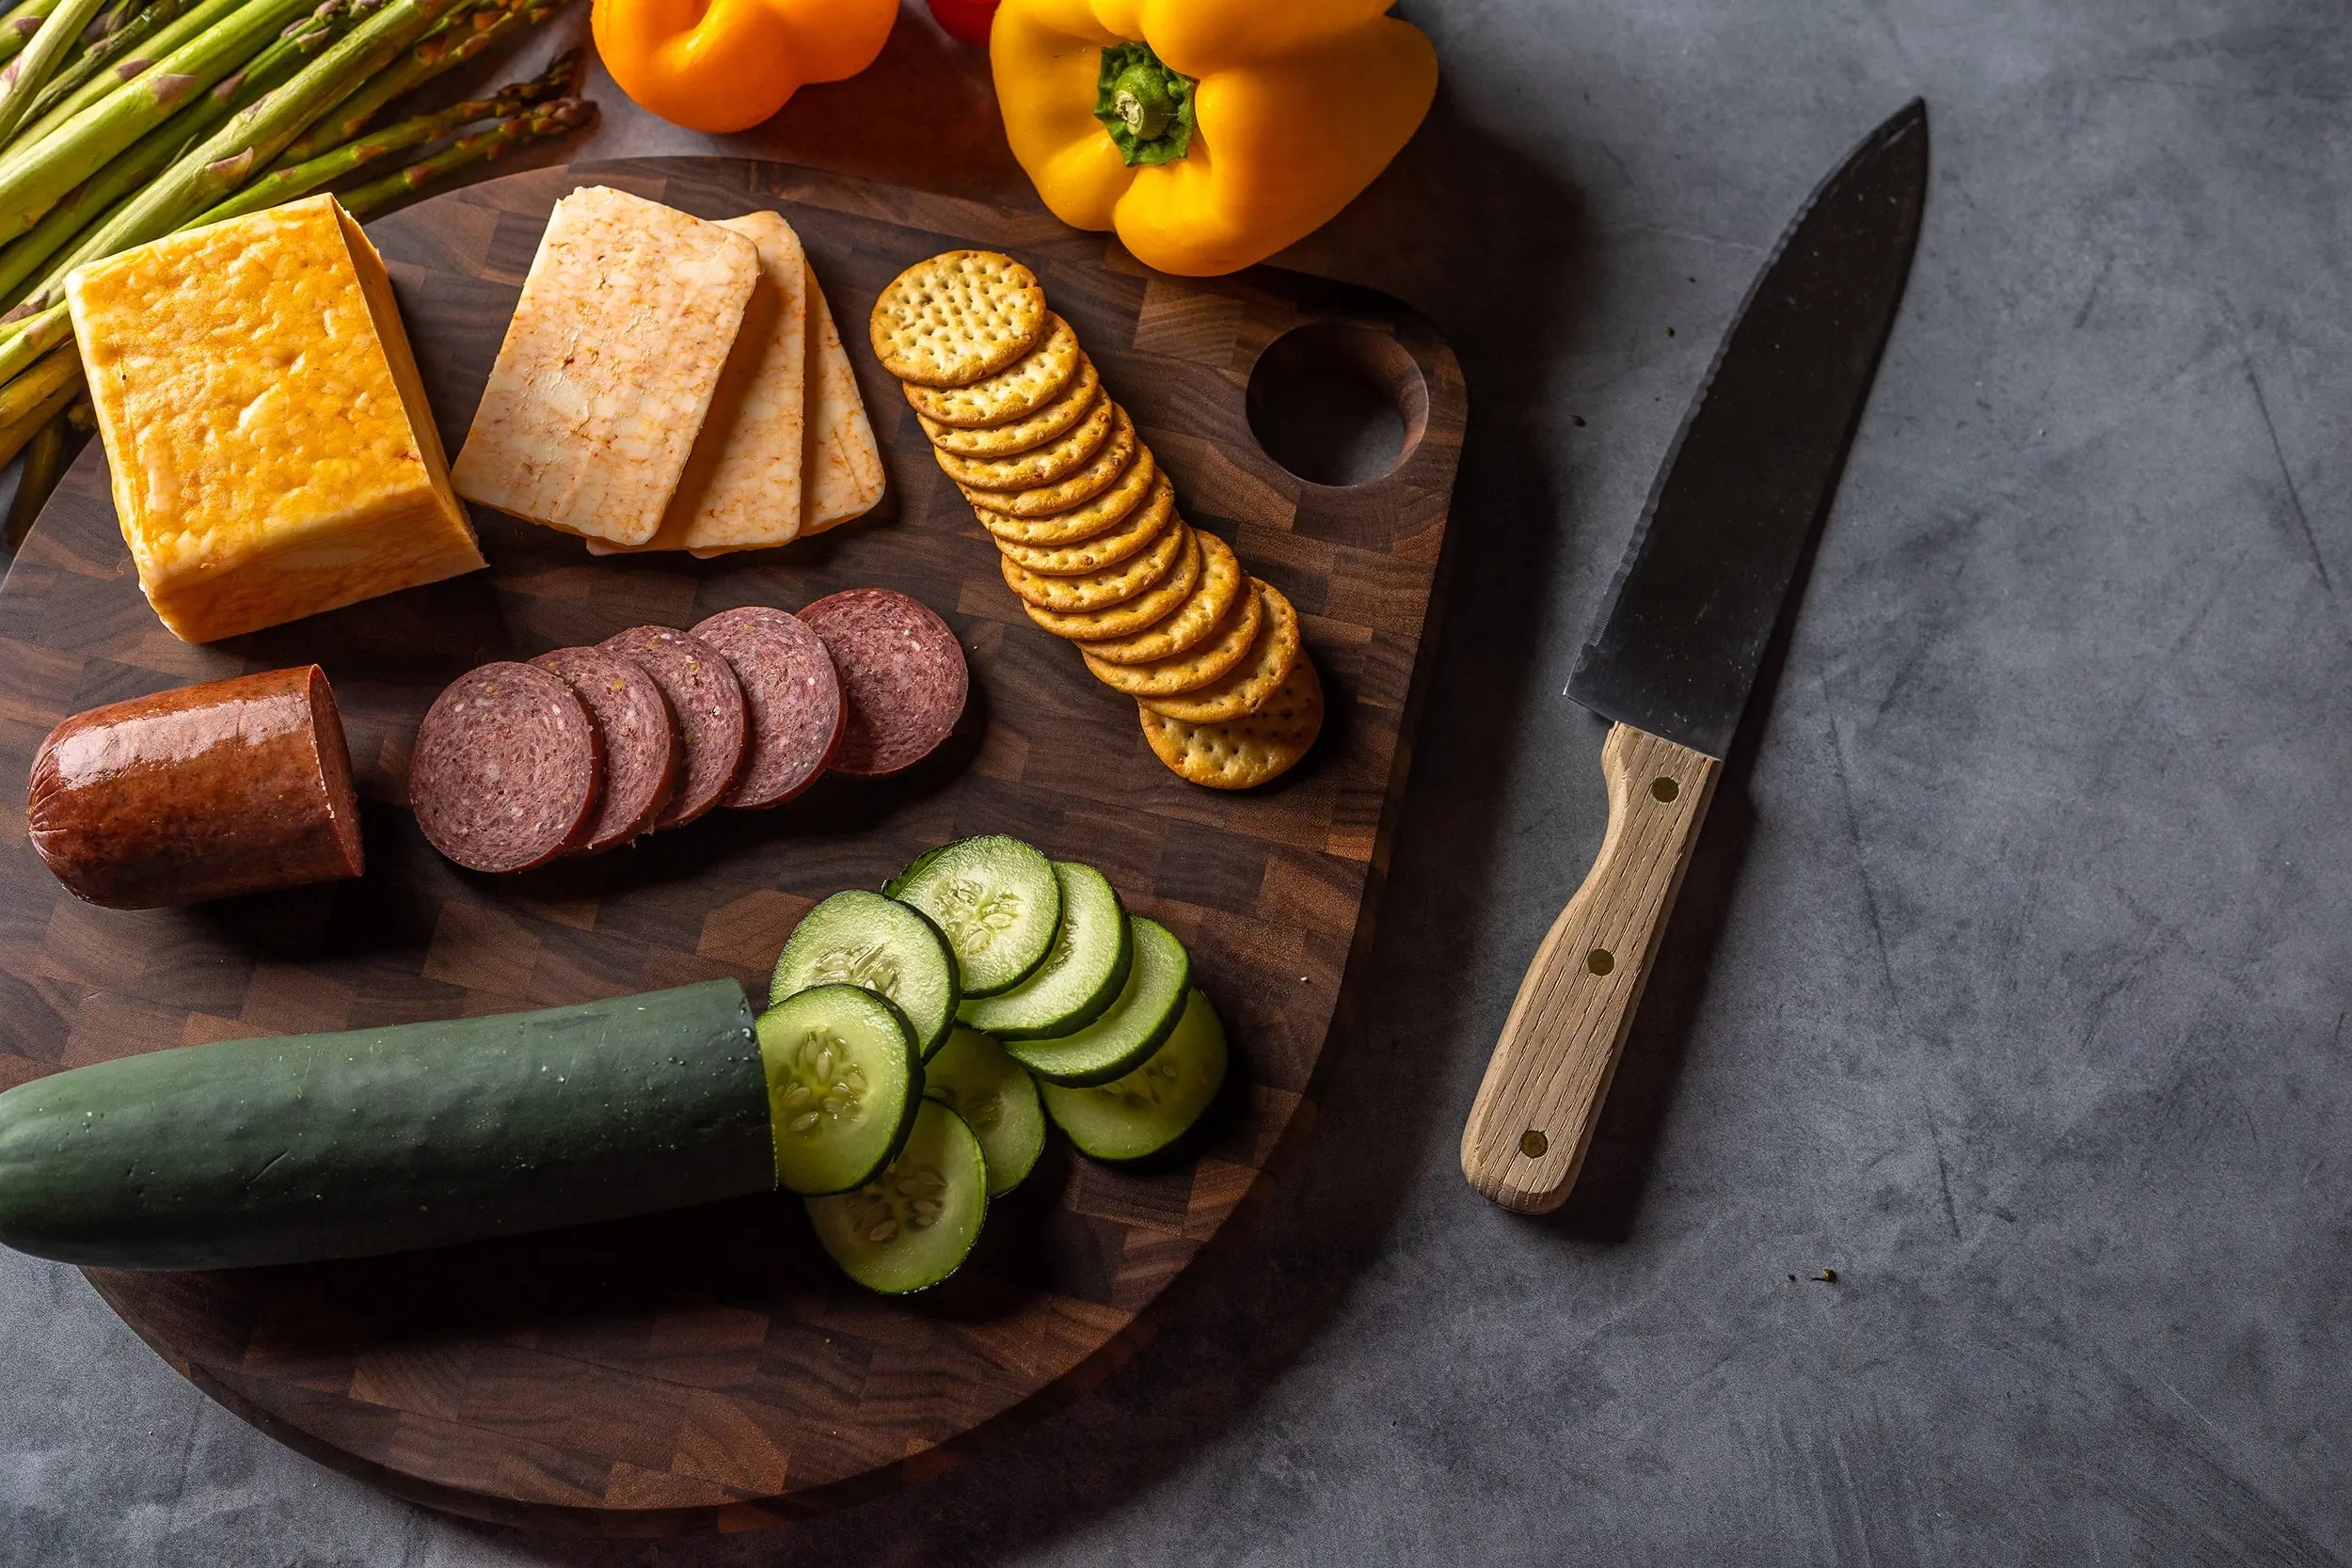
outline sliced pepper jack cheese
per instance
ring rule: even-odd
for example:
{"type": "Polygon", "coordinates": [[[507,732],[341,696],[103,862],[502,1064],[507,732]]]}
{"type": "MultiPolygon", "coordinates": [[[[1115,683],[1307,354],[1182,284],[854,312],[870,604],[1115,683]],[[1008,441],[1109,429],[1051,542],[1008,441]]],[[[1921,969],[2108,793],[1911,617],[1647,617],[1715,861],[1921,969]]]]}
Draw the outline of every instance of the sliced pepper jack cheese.
{"type": "Polygon", "coordinates": [[[681,480],[758,277],[758,252],[751,241],[710,223],[615,189],[587,186],[556,202],[452,477],[464,498],[564,531],[626,546],[652,539],[681,480]]]}
{"type": "MultiPolygon", "coordinates": [[[[686,549],[699,558],[783,545],[864,515],[879,503],[885,483],[880,454],[847,352],[798,239],[779,214],[756,212],[720,224],[753,238],[759,246],[763,275],[678,491],[658,533],[642,549],[686,549]],[[763,297],[783,302],[771,316],[763,306],[763,297]]],[[[631,547],[590,540],[592,554],[635,553],[631,547]]]]}
{"type": "Polygon", "coordinates": [[[809,381],[801,534],[809,536],[867,514],[882,499],[885,480],[880,453],[850,360],[842,344],[834,321],[812,271],[808,277],[809,381]]]}
{"type": "MultiPolygon", "coordinates": [[[[756,245],[760,274],[704,422],[659,531],[639,549],[686,549],[700,557],[788,543],[801,532],[805,411],[808,287],[810,277],[800,240],[782,217],[771,212],[757,212],[719,223],[756,245]]],[[[591,539],[590,552],[607,555],[633,548],[591,539]]]]}
{"type": "Polygon", "coordinates": [[[116,509],[144,592],[167,628],[191,643],[234,636],[484,566],[472,531],[452,489],[447,465],[381,260],[356,222],[328,195],[173,235],[81,268],[68,279],[67,295],[110,467],[116,509]]]}

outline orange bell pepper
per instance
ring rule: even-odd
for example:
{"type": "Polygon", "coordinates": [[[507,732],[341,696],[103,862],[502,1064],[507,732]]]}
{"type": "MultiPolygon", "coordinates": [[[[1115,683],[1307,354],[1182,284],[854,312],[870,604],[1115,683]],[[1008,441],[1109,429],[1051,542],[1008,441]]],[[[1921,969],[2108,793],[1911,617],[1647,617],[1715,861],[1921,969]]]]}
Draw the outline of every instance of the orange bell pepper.
{"type": "Polygon", "coordinates": [[[747,129],[773,116],[803,84],[843,80],[865,70],[879,55],[898,11],[898,0],[594,0],[591,26],[607,71],[634,102],[665,120],[707,134],[747,129]]]}
{"type": "Polygon", "coordinates": [[[1383,169],[1421,123],[1434,97],[1438,68],[1433,48],[1418,28],[1386,14],[1392,0],[1002,0],[992,32],[991,61],[1010,146],[1049,209],[1079,229],[1114,230],[1134,256],[1160,271],[1196,276],[1227,273],[1267,257],[1330,220],[1383,169]]]}

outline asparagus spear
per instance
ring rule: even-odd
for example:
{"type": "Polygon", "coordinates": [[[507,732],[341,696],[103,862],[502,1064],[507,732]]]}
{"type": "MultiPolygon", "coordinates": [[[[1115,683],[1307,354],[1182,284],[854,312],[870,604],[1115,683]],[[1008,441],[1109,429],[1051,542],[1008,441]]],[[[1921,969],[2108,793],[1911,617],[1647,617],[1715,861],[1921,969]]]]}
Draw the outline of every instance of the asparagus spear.
{"type": "Polygon", "coordinates": [[[310,159],[359,135],[389,102],[461,64],[478,57],[520,30],[539,24],[569,0],[491,0],[455,16],[418,41],[410,53],[373,80],[360,84],[279,157],[272,168],[281,168],[310,159]]]}
{"type": "MultiPolygon", "coordinates": [[[[593,102],[565,98],[532,107],[486,131],[465,136],[425,158],[344,194],[343,204],[356,216],[366,216],[469,166],[492,161],[515,148],[594,123],[597,112],[593,102]]],[[[78,353],[70,343],[56,348],[0,387],[0,464],[8,461],[62,407],[78,431],[89,428],[86,404],[75,402],[85,394],[86,383],[78,353]]],[[[48,492],[43,488],[28,503],[36,512],[48,492]]]]}
{"type": "MultiPolygon", "coordinates": [[[[41,125],[53,110],[115,63],[155,38],[180,16],[185,7],[184,0],[154,0],[133,14],[119,27],[88,44],[66,68],[60,71],[36,99],[27,114],[31,136],[42,134],[41,125]]],[[[101,95],[111,87],[102,87],[92,97],[101,95]]]]}
{"type": "MultiPolygon", "coordinates": [[[[86,26],[76,40],[76,51],[88,49],[103,42],[126,26],[142,9],[146,0],[102,0],[103,8],[86,26]]],[[[79,60],[78,52],[70,58],[79,60]]]]}
{"type": "Polygon", "coordinates": [[[8,325],[9,336],[0,343],[0,384],[4,384],[52,347],[72,335],[72,329],[66,302],[61,301],[8,325]]]}
{"type": "Polygon", "coordinates": [[[262,48],[266,40],[301,16],[317,0],[248,0],[247,4],[127,85],[85,110],[40,142],[11,153],[0,165],[0,240],[24,234],[82,179],[165,120],[191,97],[220,81],[262,48]]]}
{"type": "Polygon", "coordinates": [[[337,125],[361,116],[369,120],[386,105],[415,87],[464,63],[479,57],[520,31],[537,25],[559,8],[564,0],[490,0],[451,19],[420,40],[408,54],[350,94],[329,119],[337,125]]]}
{"type": "MultiPolygon", "coordinates": [[[[299,198],[383,156],[433,141],[478,121],[501,119],[569,92],[578,87],[583,62],[581,50],[567,51],[536,79],[504,87],[489,99],[468,101],[367,134],[317,157],[261,177],[202,214],[196,223],[207,224],[271,207],[299,198]]],[[[0,346],[0,380],[10,372],[6,349],[0,346]]]]}
{"type": "MultiPolygon", "coordinates": [[[[78,375],[73,383],[61,388],[16,422],[0,428],[0,465],[4,465],[23,450],[40,431],[61,408],[71,408],[72,399],[83,390],[78,375]]],[[[45,495],[39,499],[45,503],[45,495]]]]}
{"type": "MultiPolygon", "coordinates": [[[[290,78],[300,66],[332,40],[348,22],[381,4],[383,0],[324,0],[317,10],[292,25],[236,73],[222,80],[92,176],[49,212],[32,230],[0,251],[0,301],[16,306],[27,281],[38,277],[42,280],[30,308],[37,309],[59,297],[64,274],[93,256],[78,245],[52,266],[52,260],[171,164],[185,149],[210,135],[235,114],[290,78]]],[[[24,310],[21,305],[0,320],[12,321],[24,310]]]]}
{"type": "Polygon", "coordinates": [[[59,0],[24,0],[0,18],[0,59],[11,58],[24,49],[59,0]]]}
{"type": "Polygon", "coordinates": [[[128,200],[74,248],[77,261],[110,255],[176,230],[233,191],[320,116],[352,84],[373,75],[461,0],[389,0],[389,4],[344,35],[283,85],[243,110],[128,200]]]}
{"type": "Polygon", "coordinates": [[[55,103],[36,110],[39,118],[20,134],[18,148],[27,147],[46,137],[92,104],[104,99],[226,16],[241,8],[248,0],[197,0],[111,66],[83,82],[55,103]]]}
{"type": "MultiPolygon", "coordinates": [[[[436,55],[448,46],[447,40],[487,28],[523,4],[526,0],[466,0],[465,6],[444,17],[418,38],[407,55],[389,68],[387,73],[402,71],[420,56],[436,55]]],[[[284,150],[267,173],[303,162],[341,145],[366,129],[365,119],[344,113],[344,103],[369,93],[373,83],[362,82],[284,150]]]]}
{"type": "Polygon", "coordinates": [[[0,70],[0,143],[4,143],[25,122],[33,103],[81,41],[81,34],[95,19],[107,0],[64,0],[43,22],[23,52],[0,70]]]}
{"type": "Polygon", "coordinates": [[[593,101],[566,97],[514,115],[489,129],[456,138],[448,146],[412,164],[342,193],[341,201],[356,216],[367,215],[457,170],[496,160],[514,149],[536,141],[553,138],[594,124],[598,113],[593,101]]]}
{"type": "Polygon", "coordinates": [[[40,422],[25,449],[25,463],[0,534],[9,549],[19,546],[46,501],[87,436],[74,429],[69,404],[78,390],[70,385],[55,396],[59,406],[40,422]]]}
{"type": "Polygon", "coordinates": [[[83,370],[76,347],[71,341],[56,348],[0,389],[0,459],[2,463],[14,456],[53,412],[66,405],[84,385],[83,370]]]}

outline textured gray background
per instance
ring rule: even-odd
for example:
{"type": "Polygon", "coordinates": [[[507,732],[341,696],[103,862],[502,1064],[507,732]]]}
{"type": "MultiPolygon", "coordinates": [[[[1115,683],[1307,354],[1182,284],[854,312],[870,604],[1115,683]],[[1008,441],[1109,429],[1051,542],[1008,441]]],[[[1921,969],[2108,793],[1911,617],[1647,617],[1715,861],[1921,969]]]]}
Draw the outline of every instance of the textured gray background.
{"type": "MultiPolygon", "coordinates": [[[[1403,8],[1437,35],[1448,84],[1431,124],[1376,189],[1290,260],[1386,287],[1429,310],[1459,347],[1473,394],[1451,607],[1396,858],[1366,1034],[1334,1062],[1325,1116],[1253,1236],[1161,1339],[1093,1400],[914,1493],[788,1530],[723,1542],[606,1546],[485,1528],[416,1511],[279,1449],[179,1381],[70,1272],[0,1253],[0,1564],[1094,1564],[2326,1563],[2352,1556],[2345,1437],[2352,1114],[2346,1055],[2350,582],[2351,35],[2337,6],[2270,0],[1427,0],[1403,8]],[[1917,270],[1770,708],[1732,773],[1577,1200],[1549,1222],[1487,1208],[1455,1174],[1457,1129],[1524,962],[1598,841],[1597,727],[1555,694],[1676,420],[1765,246],[1809,186],[1861,133],[1915,92],[1931,101],[1937,170],[1917,270]]],[[[725,144],[963,191],[1017,191],[977,74],[913,14],[874,76],[803,95],[776,124],[725,144]]],[[[635,119],[607,85],[599,153],[706,150],[711,143],[635,119]]]]}

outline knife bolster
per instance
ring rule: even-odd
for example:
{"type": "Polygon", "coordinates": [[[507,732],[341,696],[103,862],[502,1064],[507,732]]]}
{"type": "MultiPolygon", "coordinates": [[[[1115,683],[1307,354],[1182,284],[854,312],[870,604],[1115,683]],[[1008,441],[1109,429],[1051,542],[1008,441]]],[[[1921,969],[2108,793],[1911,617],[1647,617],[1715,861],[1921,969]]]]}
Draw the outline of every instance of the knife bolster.
{"type": "Polygon", "coordinates": [[[1607,829],[1596,862],[1544,939],[1520,985],[1470,1112],[1460,1149],[1464,1173],[1476,1191],[1503,1207],[1525,1212],[1549,1212],[1565,1202],[1577,1177],[1720,772],[1717,759],[1625,724],[1613,724],[1600,753],[1609,807],[1607,829]]]}

